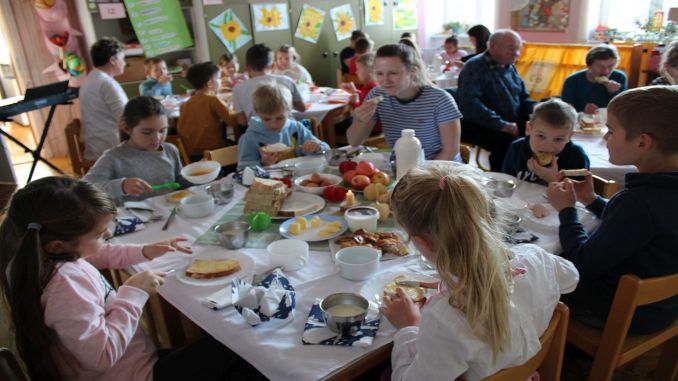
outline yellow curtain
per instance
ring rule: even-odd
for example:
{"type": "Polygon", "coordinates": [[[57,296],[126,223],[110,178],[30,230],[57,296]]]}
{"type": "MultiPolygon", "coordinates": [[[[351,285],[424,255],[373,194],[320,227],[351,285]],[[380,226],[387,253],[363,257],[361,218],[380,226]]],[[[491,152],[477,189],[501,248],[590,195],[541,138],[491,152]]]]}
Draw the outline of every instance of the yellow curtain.
{"type": "MultiPolygon", "coordinates": [[[[525,42],[519,61],[516,64],[516,68],[525,82],[532,99],[537,100],[550,96],[557,96],[561,94],[563,82],[567,76],[586,67],[585,58],[587,52],[593,45],[567,45],[540,43],[529,43],[525,42]]],[[[631,67],[632,45],[617,45],[620,58],[617,68],[629,75],[631,67]]]]}

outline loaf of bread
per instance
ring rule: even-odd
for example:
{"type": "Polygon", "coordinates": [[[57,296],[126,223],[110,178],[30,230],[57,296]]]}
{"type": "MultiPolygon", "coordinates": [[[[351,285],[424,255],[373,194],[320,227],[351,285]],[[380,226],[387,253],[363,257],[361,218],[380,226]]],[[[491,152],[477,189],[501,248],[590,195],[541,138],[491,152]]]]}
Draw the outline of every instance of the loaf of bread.
{"type": "Polygon", "coordinates": [[[396,288],[402,288],[409,297],[416,303],[425,301],[425,289],[422,287],[414,287],[399,285],[396,283],[400,281],[414,280],[403,274],[404,275],[399,275],[390,282],[384,286],[384,296],[393,296],[396,292],[396,288]]]}
{"type": "Polygon", "coordinates": [[[208,279],[217,278],[233,274],[241,270],[241,266],[238,260],[226,259],[204,260],[196,259],[192,263],[186,270],[186,276],[197,279],[208,279]]]}
{"type": "Polygon", "coordinates": [[[244,213],[255,212],[264,212],[271,216],[276,216],[282,207],[285,199],[291,192],[282,181],[265,179],[255,178],[245,195],[245,206],[244,213]]]}

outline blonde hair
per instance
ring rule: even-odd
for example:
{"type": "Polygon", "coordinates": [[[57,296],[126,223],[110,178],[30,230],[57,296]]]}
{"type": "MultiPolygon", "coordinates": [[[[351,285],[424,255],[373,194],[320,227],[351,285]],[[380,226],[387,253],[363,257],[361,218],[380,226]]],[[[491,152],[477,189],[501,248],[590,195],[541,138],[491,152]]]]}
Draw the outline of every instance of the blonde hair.
{"type": "Polygon", "coordinates": [[[442,280],[450,291],[449,304],[464,313],[475,335],[490,346],[494,358],[509,347],[511,337],[509,323],[511,280],[506,246],[502,240],[502,233],[495,217],[495,207],[489,195],[482,190],[478,184],[461,169],[450,164],[437,163],[409,170],[397,184],[392,194],[391,201],[396,219],[410,236],[421,235],[428,236],[437,246],[432,249],[437,252],[436,267],[442,280]]]}
{"type": "Polygon", "coordinates": [[[292,108],[292,95],[289,89],[274,82],[266,82],[257,87],[252,96],[254,111],[258,114],[273,114],[281,112],[290,112],[292,108]]]}

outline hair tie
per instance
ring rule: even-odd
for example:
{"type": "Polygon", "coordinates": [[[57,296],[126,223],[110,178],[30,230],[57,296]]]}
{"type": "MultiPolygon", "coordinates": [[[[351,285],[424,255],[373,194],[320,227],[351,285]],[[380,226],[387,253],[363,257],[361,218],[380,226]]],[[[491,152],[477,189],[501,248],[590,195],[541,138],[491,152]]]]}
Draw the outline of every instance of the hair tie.
{"type": "Polygon", "coordinates": [[[39,223],[32,222],[28,224],[27,227],[28,230],[34,229],[38,231],[40,231],[42,227],[43,226],[39,223]]]}
{"type": "Polygon", "coordinates": [[[446,175],[442,177],[441,177],[438,184],[438,188],[439,186],[440,190],[443,190],[444,188],[445,182],[448,176],[446,175]]]}

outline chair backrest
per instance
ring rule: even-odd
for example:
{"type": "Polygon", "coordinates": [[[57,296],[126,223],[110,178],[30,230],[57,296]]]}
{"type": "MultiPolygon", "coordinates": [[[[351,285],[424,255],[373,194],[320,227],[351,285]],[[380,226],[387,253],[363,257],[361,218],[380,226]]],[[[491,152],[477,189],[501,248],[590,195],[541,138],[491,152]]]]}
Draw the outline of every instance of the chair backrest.
{"type": "Polygon", "coordinates": [[[599,195],[603,197],[608,199],[612,197],[616,193],[618,189],[618,184],[613,180],[607,180],[597,175],[592,175],[593,179],[594,191],[599,195]]]}
{"type": "Polygon", "coordinates": [[[176,146],[180,154],[181,159],[183,165],[188,165],[190,162],[190,160],[183,143],[182,140],[179,135],[167,135],[165,141],[172,144],[176,146]]]}
{"type": "Polygon", "coordinates": [[[462,161],[464,164],[468,164],[470,162],[471,148],[468,146],[464,144],[460,144],[460,146],[459,150],[462,161]]]}
{"type": "Polygon", "coordinates": [[[525,380],[529,378],[534,372],[538,370],[540,374],[540,379],[546,381],[556,381],[560,380],[568,322],[569,318],[569,310],[567,306],[559,302],[555,309],[548,327],[540,338],[541,348],[539,352],[524,364],[512,368],[504,369],[493,375],[485,378],[483,381],[502,381],[525,380]]]}
{"type": "Polygon", "coordinates": [[[0,380],[7,381],[27,381],[28,379],[26,375],[23,372],[15,356],[9,349],[5,348],[0,348],[0,380]]]}
{"type": "Polygon", "coordinates": [[[238,163],[238,145],[233,145],[235,146],[230,146],[213,150],[208,150],[204,151],[204,158],[208,160],[212,160],[216,161],[220,163],[222,167],[225,166],[233,165],[238,163]]]}
{"type": "Polygon", "coordinates": [[[65,133],[70,159],[74,174],[80,177],[84,176],[94,163],[96,161],[84,159],[84,146],[80,141],[80,134],[81,124],[80,119],[75,118],[66,126],[64,131],[65,133]]]}

